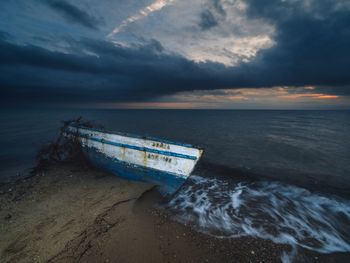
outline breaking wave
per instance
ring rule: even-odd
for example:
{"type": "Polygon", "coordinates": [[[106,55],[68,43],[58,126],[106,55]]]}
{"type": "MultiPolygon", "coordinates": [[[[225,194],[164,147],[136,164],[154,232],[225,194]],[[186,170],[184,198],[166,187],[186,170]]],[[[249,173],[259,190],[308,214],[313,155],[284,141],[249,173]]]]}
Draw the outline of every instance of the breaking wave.
{"type": "Polygon", "coordinates": [[[345,252],[350,252],[350,201],[344,199],[312,193],[304,188],[273,182],[233,183],[229,181],[205,178],[198,176],[191,176],[188,183],[165,205],[174,213],[177,220],[186,223],[194,224],[198,231],[219,237],[251,236],[270,240],[276,243],[288,244],[295,248],[297,244],[304,248],[316,251],[320,253],[345,252]]]}

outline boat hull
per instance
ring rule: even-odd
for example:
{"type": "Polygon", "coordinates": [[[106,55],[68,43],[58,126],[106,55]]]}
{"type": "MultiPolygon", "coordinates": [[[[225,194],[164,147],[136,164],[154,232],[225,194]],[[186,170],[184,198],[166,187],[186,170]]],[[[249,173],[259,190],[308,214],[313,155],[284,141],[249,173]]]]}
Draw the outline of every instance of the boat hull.
{"type": "Polygon", "coordinates": [[[143,137],[124,134],[107,132],[93,129],[70,126],[66,132],[67,136],[76,138],[80,141],[83,151],[93,165],[126,179],[146,182],[158,185],[161,193],[165,195],[172,194],[183,184],[190,175],[202,153],[202,150],[187,144],[177,143],[149,137],[143,137]]]}
{"type": "Polygon", "coordinates": [[[164,195],[170,195],[177,191],[182,185],[186,180],[187,178],[179,176],[175,174],[168,173],[158,170],[147,168],[137,165],[121,161],[115,158],[108,157],[91,148],[85,147],[83,149],[84,153],[90,161],[94,166],[118,176],[129,180],[145,182],[157,185],[160,192],[164,195]]]}

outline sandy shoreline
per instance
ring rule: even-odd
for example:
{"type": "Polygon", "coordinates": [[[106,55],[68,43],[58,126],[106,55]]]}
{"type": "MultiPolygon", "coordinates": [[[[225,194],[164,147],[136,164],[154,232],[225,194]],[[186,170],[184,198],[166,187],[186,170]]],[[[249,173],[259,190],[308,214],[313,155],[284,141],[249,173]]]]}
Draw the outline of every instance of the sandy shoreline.
{"type": "MultiPolygon", "coordinates": [[[[269,241],[247,237],[231,239],[220,239],[196,232],[190,227],[175,222],[163,211],[155,209],[153,205],[161,200],[152,185],[127,181],[103,172],[71,164],[56,164],[25,179],[0,185],[0,262],[280,262],[282,253],[292,250],[286,245],[278,245],[269,241]]],[[[324,255],[299,249],[298,255],[294,260],[312,262],[344,262],[350,254],[340,254],[324,255]]]]}

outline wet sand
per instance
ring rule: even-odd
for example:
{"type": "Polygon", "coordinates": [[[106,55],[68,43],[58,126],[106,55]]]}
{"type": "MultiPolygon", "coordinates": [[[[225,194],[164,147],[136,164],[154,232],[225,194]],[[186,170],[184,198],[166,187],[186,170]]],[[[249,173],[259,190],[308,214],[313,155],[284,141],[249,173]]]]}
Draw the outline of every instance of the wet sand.
{"type": "MultiPolygon", "coordinates": [[[[191,227],[176,222],[163,210],[155,208],[155,204],[161,202],[161,198],[152,185],[127,181],[117,177],[85,166],[69,164],[54,164],[21,180],[0,184],[0,262],[280,262],[282,253],[291,251],[291,247],[284,245],[278,245],[269,241],[247,237],[220,239],[196,232],[191,227]]],[[[299,249],[294,261],[319,262],[345,262],[350,254],[323,255],[299,249]]]]}

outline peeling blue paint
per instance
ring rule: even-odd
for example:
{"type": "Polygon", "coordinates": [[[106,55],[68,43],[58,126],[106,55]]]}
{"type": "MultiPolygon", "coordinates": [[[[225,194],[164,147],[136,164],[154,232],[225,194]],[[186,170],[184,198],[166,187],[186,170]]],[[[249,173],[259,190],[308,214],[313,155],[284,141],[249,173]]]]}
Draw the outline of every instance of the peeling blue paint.
{"type": "Polygon", "coordinates": [[[92,148],[84,147],[84,152],[90,160],[93,165],[98,167],[106,171],[129,180],[140,181],[144,182],[153,183],[159,186],[159,190],[163,195],[168,194],[170,195],[176,192],[182,185],[186,181],[187,177],[181,177],[175,174],[168,173],[153,169],[147,168],[133,164],[123,162],[117,159],[108,157],[92,148]]]}

